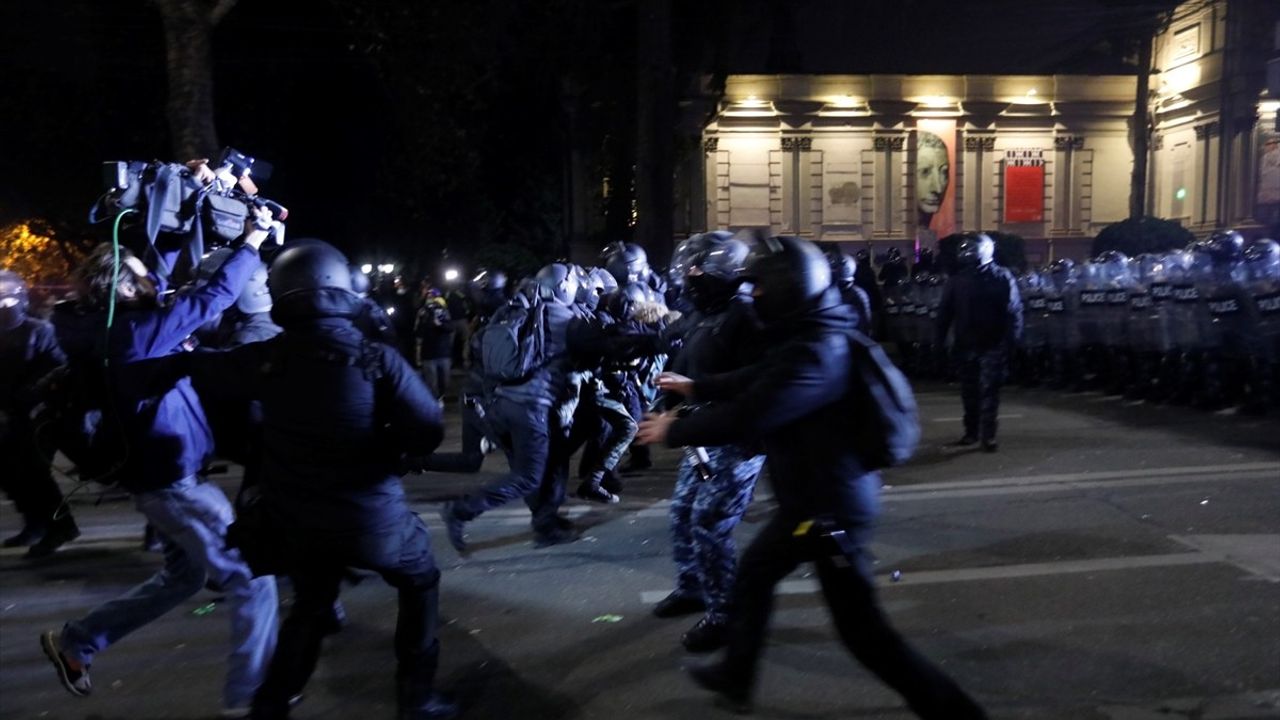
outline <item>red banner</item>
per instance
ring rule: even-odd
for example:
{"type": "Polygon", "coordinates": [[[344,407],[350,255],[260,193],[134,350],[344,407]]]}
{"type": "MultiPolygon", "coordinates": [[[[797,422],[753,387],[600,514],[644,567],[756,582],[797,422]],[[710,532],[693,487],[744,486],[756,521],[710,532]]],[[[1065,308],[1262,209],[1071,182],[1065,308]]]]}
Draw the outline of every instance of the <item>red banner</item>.
{"type": "Polygon", "coordinates": [[[1044,168],[1041,150],[1011,150],[1006,152],[1004,194],[1004,223],[1021,223],[1044,222],[1044,168]]]}

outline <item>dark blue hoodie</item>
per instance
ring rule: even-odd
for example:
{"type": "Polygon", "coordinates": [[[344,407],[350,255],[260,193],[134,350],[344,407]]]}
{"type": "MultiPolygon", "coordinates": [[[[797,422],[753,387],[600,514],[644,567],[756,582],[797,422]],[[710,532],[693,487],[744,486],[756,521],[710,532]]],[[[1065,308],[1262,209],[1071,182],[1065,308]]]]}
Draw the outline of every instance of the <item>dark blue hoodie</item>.
{"type": "MultiPolygon", "coordinates": [[[[201,470],[213,449],[213,435],[189,376],[174,372],[174,363],[150,362],[183,352],[184,341],[198,328],[216,317],[234,303],[253,270],[261,264],[257,250],[241,245],[202,288],[176,296],[169,307],[118,306],[108,343],[110,393],[127,439],[125,468],[118,474],[120,486],[133,493],[162,489],[201,470]]],[[[101,345],[106,326],[105,309],[81,314],[68,311],[56,312],[53,318],[59,341],[72,362],[79,360],[83,368],[101,367],[101,345]]]]}
{"type": "Polygon", "coordinates": [[[830,288],[814,309],[764,328],[759,339],[767,351],[757,363],[728,373],[695,377],[695,401],[714,401],[704,409],[673,422],[667,440],[671,447],[762,443],[780,513],[797,521],[831,515],[845,525],[868,528],[878,513],[879,475],[864,469],[848,439],[860,430],[846,399],[853,378],[849,336],[857,321],[855,310],[843,304],[836,289],[830,288]]]}

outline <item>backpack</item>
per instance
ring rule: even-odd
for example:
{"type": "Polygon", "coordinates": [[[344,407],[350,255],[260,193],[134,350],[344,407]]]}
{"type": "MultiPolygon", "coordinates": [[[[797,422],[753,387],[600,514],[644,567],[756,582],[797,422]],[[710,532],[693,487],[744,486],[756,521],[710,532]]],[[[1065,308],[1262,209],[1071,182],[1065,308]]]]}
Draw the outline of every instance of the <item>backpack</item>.
{"type": "Polygon", "coordinates": [[[546,307],[542,302],[517,300],[500,309],[480,332],[479,342],[481,363],[485,380],[492,383],[509,385],[518,384],[527,379],[545,363],[545,335],[546,307]]]}
{"type": "Polygon", "coordinates": [[[852,444],[865,469],[869,471],[900,465],[911,458],[919,442],[921,434],[917,406],[908,380],[887,356],[879,344],[861,332],[854,330],[849,333],[852,368],[851,387],[848,397],[855,422],[852,444]]]}

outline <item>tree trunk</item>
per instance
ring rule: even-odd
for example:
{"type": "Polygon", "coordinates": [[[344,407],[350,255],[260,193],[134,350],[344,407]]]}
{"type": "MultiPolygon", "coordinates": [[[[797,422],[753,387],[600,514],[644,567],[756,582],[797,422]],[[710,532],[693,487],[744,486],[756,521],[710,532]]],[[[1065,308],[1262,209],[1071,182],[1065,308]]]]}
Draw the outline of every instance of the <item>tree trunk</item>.
{"type": "Polygon", "coordinates": [[[1149,111],[1149,83],[1151,71],[1154,36],[1154,28],[1152,34],[1140,40],[1135,106],[1132,122],[1132,148],[1134,156],[1129,207],[1129,218],[1138,219],[1145,215],[1149,153],[1149,142],[1151,130],[1149,111]]]}
{"type": "Polygon", "coordinates": [[[672,250],[674,215],[674,149],[675,115],[674,81],[672,63],[671,0],[640,0],[637,9],[637,46],[638,50],[637,75],[636,199],[637,207],[636,239],[647,251],[656,266],[669,259],[672,250]]]}
{"type": "Polygon", "coordinates": [[[161,13],[165,37],[168,84],[167,113],[175,162],[197,158],[212,158],[219,148],[214,121],[212,37],[216,24],[235,2],[221,2],[214,6],[204,0],[152,0],[161,13]]]}

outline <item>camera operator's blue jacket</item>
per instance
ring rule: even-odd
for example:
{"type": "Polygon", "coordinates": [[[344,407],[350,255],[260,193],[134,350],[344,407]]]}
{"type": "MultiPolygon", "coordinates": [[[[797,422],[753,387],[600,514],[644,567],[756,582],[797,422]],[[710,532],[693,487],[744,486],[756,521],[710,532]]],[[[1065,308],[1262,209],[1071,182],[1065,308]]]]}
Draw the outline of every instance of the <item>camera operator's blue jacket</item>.
{"type": "MultiPolygon", "coordinates": [[[[122,488],[135,493],[166,488],[178,480],[197,474],[213,451],[213,437],[202,406],[189,376],[174,372],[174,363],[148,362],[183,352],[184,342],[198,328],[213,319],[233,304],[255,268],[261,266],[258,251],[246,244],[236,250],[202,288],[176,295],[170,306],[141,307],[118,305],[106,352],[111,366],[109,390],[128,442],[125,465],[117,477],[122,488]]],[[[82,358],[88,368],[100,365],[102,340],[106,325],[106,311],[100,310],[83,314],[62,311],[53,315],[60,342],[70,358],[82,358]]]]}
{"type": "Polygon", "coordinates": [[[266,342],[247,345],[227,352],[193,355],[194,372],[202,382],[226,386],[261,402],[263,413],[263,492],[275,519],[310,536],[352,536],[391,532],[401,528],[409,511],[401,481],[402,456],[428,456],[444,437],[440,407],[420,377],[394,347],[366,338],[349,317],[315,317],[287,323],[284,333],[266,342]]]}
{"type": "Polygon", "coordinates": [[[673,447],[762,443],[781,515],[798,521],[830,515],[847,527],[869,528],[878,512],[879,474],[865,470],[848,439],[860,429],[846,399],[853,377],[849,335],[857,320],[854,310],[841,302],[837,289],[827,290],[818,308],[763,328],[759,338],[766,352],[757,363],[731,372],[695,378],[694,401],[713,401],[707,407],[673,422],[666,442],[673,447]]]}

